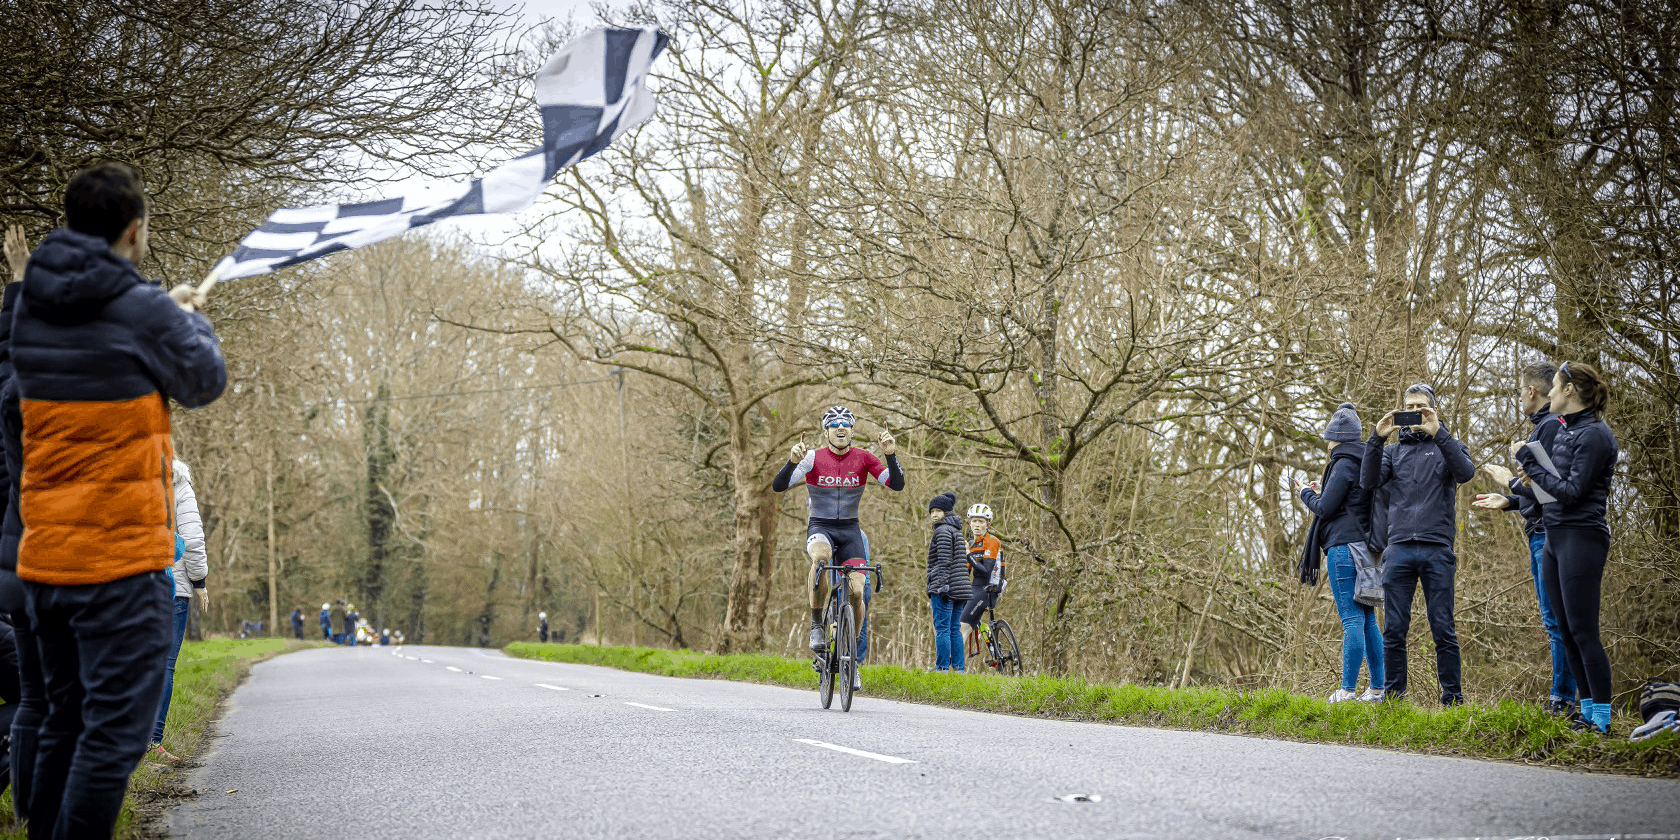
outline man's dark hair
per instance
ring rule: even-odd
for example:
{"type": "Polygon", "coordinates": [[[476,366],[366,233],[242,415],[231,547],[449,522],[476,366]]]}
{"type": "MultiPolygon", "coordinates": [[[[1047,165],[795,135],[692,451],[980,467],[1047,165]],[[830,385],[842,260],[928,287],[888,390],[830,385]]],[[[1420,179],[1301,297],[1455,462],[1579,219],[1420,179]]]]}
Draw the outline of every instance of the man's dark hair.
{"type": "Polygon", "coordinates": [[[80,171],[67,185],[63,196],[67,227],[77,232],[102,238],[109,243],[114,243],[134,220],[147,214],[146,198],[139,178],[133,170],[121,163],[104,162],[80,171]]]}
{"type": "Polygon", "coordinates": [[[1521,373],[1523,384],[1539,386],[1543,392],[1549,389],[1557,372],[1557,366],[1546,360],[1534,360],[1522,366],[1521,373]]]}

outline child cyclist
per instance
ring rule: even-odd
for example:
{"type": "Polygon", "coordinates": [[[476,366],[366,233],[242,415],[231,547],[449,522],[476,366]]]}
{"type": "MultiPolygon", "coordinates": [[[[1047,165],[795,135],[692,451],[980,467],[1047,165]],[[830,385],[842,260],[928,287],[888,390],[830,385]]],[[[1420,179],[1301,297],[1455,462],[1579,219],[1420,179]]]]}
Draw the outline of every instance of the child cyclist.
{"type": "Polygon", "coordinates": [[[967,510],[967,520],[971,536],[967,550],[967,560],[971,581],[971,596],[960,617],[964,638],[968,637],[979,624],[982,613],[995,605],[997,594],[1004,586],[1003,563],[1001,556],[1001,542],[988,531],[994,513],[987,504],[976,503],[967,510]]]}

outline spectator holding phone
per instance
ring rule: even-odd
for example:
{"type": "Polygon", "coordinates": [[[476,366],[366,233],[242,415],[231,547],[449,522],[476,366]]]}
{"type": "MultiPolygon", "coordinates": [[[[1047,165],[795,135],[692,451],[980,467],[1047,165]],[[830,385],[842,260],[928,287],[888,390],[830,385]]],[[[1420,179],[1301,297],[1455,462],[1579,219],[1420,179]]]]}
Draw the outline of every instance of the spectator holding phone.
{"type": "Polygon", "coordinates": [[[1461,657],[1454,621],[1456,487],[1474,477],[1475,469],[1466,446],[1448,433],[1439,420],[1433,387],[1421,382],[1408,386],[1403,396],[1403,410],[1390,412],[1380,419],[1367,444],[1361,467],[1361,487],[1385,501],[1387,530],[1383,557],[1385,612],[1384,642],[1385,698],[1403,698],[1408,688],[1407,642],[1414,596],[1421,583],[1435,649],[1441,703],[1448,706],[1462,704],[1461,657]],[[1388,437],[1399,430],[1399,440],[1394,446],[1385,446],[1388,437]]]}
{"type": "Polygon", "coordinates": [[[1570,667],[1583,694],[1577,728],[1588,726],[1607,734],[1611,715],[1611,668],[1598,631],[1602,580],[1611,537],[1606,517],[1607,502],[1619,448],[1615,435],[1600,415],[1608,396],[1608,387],[1599,371],[1584,363],[1564,362],[1555,373],[1549,397],[1560,426],[1548,452],[1531,444],[1520,445],[1514,453],[1525,477],[1519,480],[1502,467],[1490,466],[1487,471],[1516,492],[1522,480],[1530,483],[1530,491],[1541,502],[1546,535],[1541,567],[1547,594],[1555,610],[1570,667]]]}
{"type": "MultiPolygon", "coordinates": [[[[1494,493],[1478,494],[1471,506],[1473,510],[1503,510],[1520,512],[1524,518],[1531,559],[1531,574],[1543,627],[1548,636],[1552,662],[1552,678],[1547,710],[1555,714],[1568,716],[1575,708],[1577,686],[1568,661],[1562,633],[1557,621],[1553,604],[1545,589],[1542,571],[1542,557],[1546,541],[1546,530],[1542,515],[1542,507],[1528,486],[1518,483],[1509,495],[1494,493]]],[[[1550,451],[1553,440],[1561,426],[1552,412],[1549,396],[1557,368],[1548,361],[1537,361],[1523,367],[1518,393],[1521,408],[1535,427],[1527,440],[1539,442],[1543,449],[1550,451]]],[[[1492,465],[1483,468],[1499,481],[1492,465]]]]}

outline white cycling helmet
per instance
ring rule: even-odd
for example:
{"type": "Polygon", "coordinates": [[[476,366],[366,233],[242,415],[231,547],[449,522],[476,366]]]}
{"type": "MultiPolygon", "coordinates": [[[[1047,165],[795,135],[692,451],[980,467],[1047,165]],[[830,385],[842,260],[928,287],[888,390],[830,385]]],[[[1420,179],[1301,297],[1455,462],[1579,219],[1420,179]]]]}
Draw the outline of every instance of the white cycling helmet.
{"type": "Polygon", "coordinates": [[[848,426],[855,426],[855,416],[853,412],[844,406],[834,405],[824,411],[821,421],[821,426],[826,429],[832,424],[838,423],[848,426]]]}
{"type": "Polygon", "coordinates": [[[546,619],[546,612],[539,612],[539,619],[546,619]]]}
{"type": "Polygon", "coordinates": [[[323,603],[322,609],[323,611],[330,610],[330,604],[326,603],[323,603]]]}
{"type": "Polygon", "coordinates": [[[976,503],[969,508],[966,514],[967,518],[983,518],[989,521],[993,519],[993,510],[987,505],[983,503],[976,503]]]}

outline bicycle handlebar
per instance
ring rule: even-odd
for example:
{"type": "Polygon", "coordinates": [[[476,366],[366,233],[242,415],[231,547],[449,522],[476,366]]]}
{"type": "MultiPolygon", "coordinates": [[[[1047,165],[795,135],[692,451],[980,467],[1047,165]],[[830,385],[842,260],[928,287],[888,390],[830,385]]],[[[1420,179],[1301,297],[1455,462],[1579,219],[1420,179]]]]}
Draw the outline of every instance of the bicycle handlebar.
{"type": "Polygon", "coordinates": [[[879,564],[853,565],[848,565],[837,563],[829,563],[819,567],[821,571],[833,571],[845,573],[863,573],[867,578],[870,573],[874,572],[874,586],[875,592],[879,593],[882,583],[882,568],[879,564]]]}

